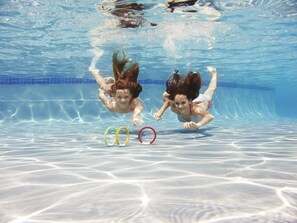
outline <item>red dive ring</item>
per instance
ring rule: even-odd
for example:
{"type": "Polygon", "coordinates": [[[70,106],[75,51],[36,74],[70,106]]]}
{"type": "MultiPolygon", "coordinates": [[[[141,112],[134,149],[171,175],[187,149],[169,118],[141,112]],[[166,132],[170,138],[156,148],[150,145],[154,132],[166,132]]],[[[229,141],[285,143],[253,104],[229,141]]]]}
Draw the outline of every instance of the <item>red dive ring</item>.
{"type": "Polygon", "coordinates": [[[157,134],[154,128],[153,128],[149,126],[147,126],[143,127],[143,128],[139,130],[138,135],[138,141],[139,139],[140,143],[143,143],[143,142],[141,138],[141,134],[143,130],[147,129],[151,129],[153,131],[154,135],[153,139],[149,142],[151,143],[144,143],[145,144],[152,144],[156,139],[157,134]]]}

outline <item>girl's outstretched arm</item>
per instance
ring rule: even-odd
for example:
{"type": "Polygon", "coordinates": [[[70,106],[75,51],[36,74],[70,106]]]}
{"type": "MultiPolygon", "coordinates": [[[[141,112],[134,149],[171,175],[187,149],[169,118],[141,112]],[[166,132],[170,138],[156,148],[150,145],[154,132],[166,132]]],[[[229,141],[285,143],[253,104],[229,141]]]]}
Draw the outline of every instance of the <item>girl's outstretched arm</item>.
{"type": "Polygon", "coordinates": [[[154,113],[153,118],[154,116],[154,119],[158,120],[162,119],[163,114],[170,105],[169,96],[170,95],[166,92],[164,92],[163,95],[164,102],[162,106],[159,110],[158,112],[154,113]]]}
{"type": "Polygon", "coordinates": [[[132,121],[133,125],[140,125],[144,122],[143,121],[141,117],[141,114],[143,110],[143,106],[141,102],[137,99],[134,99],[136,104],[133,114],[133,119],[132,121]]]}
{"type": "Polygon", "coordinates": [[[154,113],[153,118],[154,116],[154,119],[158,120],[162,119],[163,114],[168,107],[170,106],[170,102],[168,100],[164,101],[164,102],[162,106],[158,112],[154,113]]]}
{"type": "Polygon", "coordinates": [[[192,122],[187,122],[184,124],[184,128],[186,129],[193,130],[198,129],[205,125],[214,119],[214,116],[212,114],[205,110],[201,108],[195,108],[194,113],[195,115],[199,115],[203,117],[202,118],[198,123],[191,121],[192,122]]]}
{"type": "Polygon", "coordinates": [[[210,101],[212,100],[214,94],[217,87],[217,72],[216,68],[209,66],[207,68],[208,72],[209,71],[212,76],[211,80],[207,89],[204,93],[205,97],[210,101]]]}
{"type": "Polygon", "coordinates": [[[99,98],[104,105],[109,111],[114,112],[115,112],[115,106],[113,102],[105,95],[104,91],[100,89],[98,95],[99,98]]]}
{"type": "Polygon", "coordinates": [[[97,83],[99,87],[100,88],[106,92],[108,92],[109,89],[104,78],[100,75],[99,69],[89,69],[90,72],[93,76],[97,83]]]}

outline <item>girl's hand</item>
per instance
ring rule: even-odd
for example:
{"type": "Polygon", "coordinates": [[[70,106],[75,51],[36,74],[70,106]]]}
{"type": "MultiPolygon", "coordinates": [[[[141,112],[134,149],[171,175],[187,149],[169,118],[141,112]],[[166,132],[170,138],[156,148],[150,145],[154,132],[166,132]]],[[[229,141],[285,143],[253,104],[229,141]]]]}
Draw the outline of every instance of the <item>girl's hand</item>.
{"type": "Polygon", "coordinates": [[[198,123],[196,123],[192,121],[190,122],[183,123],[185,124],[183,125],[185,129],[191,130],[195,130],[199,128],[200,127],[196,124],[198,123]]]}
{"type": "Polygon", "coordinates": [[[134,126],[141,125],[143,122],[142,118],[138,116],[138,117],[133,118],[132,122],[134,126]]]}
{"type": "Polygon", "coordinates": [[[155,112],[153,116],[155,120],[159,120],[162,119],[162,115],[157,112],[156,113],[155,112]]]}

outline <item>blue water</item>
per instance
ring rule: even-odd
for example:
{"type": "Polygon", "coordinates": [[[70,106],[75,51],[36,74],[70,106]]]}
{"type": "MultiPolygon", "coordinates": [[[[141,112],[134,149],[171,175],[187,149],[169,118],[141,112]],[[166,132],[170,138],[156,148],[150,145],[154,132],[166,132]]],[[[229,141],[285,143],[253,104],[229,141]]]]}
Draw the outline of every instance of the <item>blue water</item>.
{"type": "MultiPolygon", "coordinates": [[[[97,1],[13,1],[5,0],[0,2],[0,183],[0,222],[165,222],[232,222],[297,222],[297,145],[297,89],[296,63],[297,55],[297,4],[296,0],[227,1],[213,1],[213,6],[221,12],[221,18],[212,22],[207,14],[166,13],[161,1],[142,1],[151,6],[143,12],[146,19],[159,25],[153,27],[145,26],[134,29],[124,29],[116,27],[114,18],[108,13],[101,13],[96,7],[97,1]],[[165,88],[164,82],[173,70],[178,67],[182,74],[192,70],[200,70],[205,87],[211,78],[206,69],[208,65],[217,67],[219,75],[217,88],[210,111],[215,117],[214,121],[198,131],[186,131],[173,113],[167,110],[161,122],[155,121],[151,116],[162,104],[161,96],[165,88]],[[115,49],[123,49],[133,59],[140,63],[140,81],[144,87],[140,97],[145,107],[143,116],[144,125],[135,128],[131,123],[131,115],[110,114],[97,99],[98,88],[88,71],[90,65],[95,65],[106,76],[111,75],[111,56],[115,49]],[[126,147],[106,147],[103,141],[104,130],[111,125],[128,127],[131,137],[126,147]],[[153,145],[139,144],[137,137],[138,130],[145,125],[153,126],[157,132],[157,138],[153,145]],[[96,58],[97,51],[103,51],[103,56],[96,58]]],[[[153,135],[146,131],[142,140],[149,141],[153,135]]],[[[114,3],[103,3],[108,6],[114,3]]]]}

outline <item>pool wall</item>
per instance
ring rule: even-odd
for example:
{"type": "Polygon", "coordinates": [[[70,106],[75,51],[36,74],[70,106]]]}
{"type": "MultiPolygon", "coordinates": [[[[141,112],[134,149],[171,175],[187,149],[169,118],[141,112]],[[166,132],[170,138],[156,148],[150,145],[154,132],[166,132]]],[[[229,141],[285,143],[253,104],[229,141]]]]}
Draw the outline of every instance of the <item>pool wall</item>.
{"type": "Polygon", "coordinates": [[[278,86],[277,85],[275,92],[276,92],[275,97],[275,104],[277,114],[281,116],[293,118],[297,118],[297,91],[296,87],[290,87],[289,89],[287,85],[282,85],[282,84],[278,86]]]}
{"type": "MultiPolygon", "coordinates": [[[[67,83],[57,83],[25,84],[16,84],[2,85],[0,89],[0,122],[23,122],[32,121],[36,122],[49,120],[78,121],[89,122],[101,120],[112,117],[108,111],[102,105],[97,97],[98,88],[96,83],[92,81],[82,81],[82,83],[71,84],[67,83]]],[[[226,83],[219,84],[213,100],[211,111],[216,117],[216,119],[224,119],[228,120],[233,119],[274,119],[279,117],[275,106],[276,102],[276,95],[274,89],[236,86],[226,83]]],[[[143,90],[140,97],[145,107],[144,117],[150,119],[152,115],[162,104],[162,94],[164,90],[164,83],[148,81],[143,81],[143,90]]],[[[173,114],[167,111],[164,116],[168,116],[170,121],[173,114]]],[[[205,90],[203,86],[201,93],[205,90]]],[[[172,120],[176,121],[176,117],[172,120]]]]}

